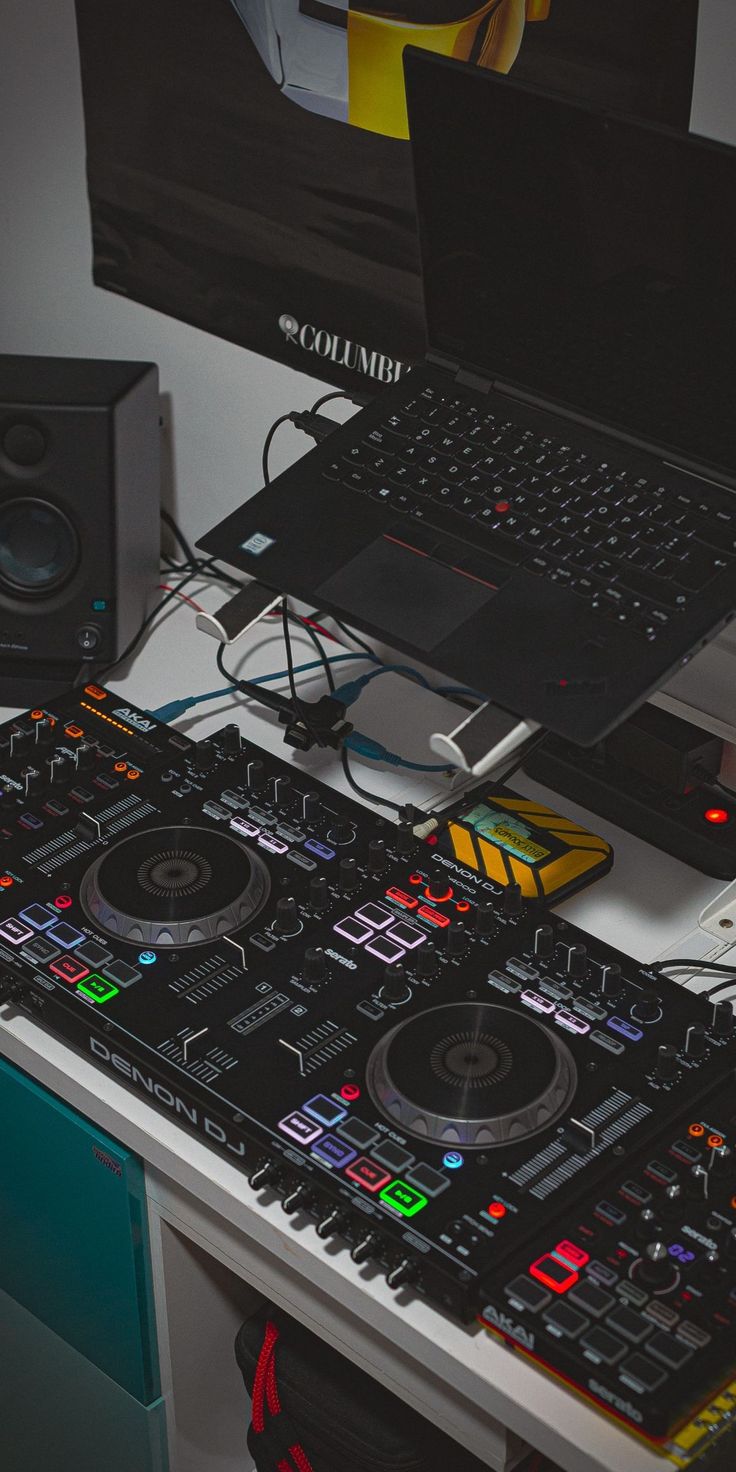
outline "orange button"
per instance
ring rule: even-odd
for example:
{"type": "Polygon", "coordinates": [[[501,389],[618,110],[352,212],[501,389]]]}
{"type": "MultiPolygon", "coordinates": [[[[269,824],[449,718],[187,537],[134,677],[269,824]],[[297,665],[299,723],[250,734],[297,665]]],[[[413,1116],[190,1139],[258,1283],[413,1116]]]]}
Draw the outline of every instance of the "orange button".
{"type": "Polygon", "coordinates": [[[37,721],[43,719],[45,714],[42,710],[38,709],[31,710],[31,720],[37,721]]]}
{"type": "Polygon", "coordinates": [[[503,1203],[499,1201],[492,1201],[487,1208],[488,1215],[496,1220],[500,1220],[506,1215],[507,1209],[503,1203]]]}
{"type": "Polygon", "coordinates": [[[123,772],[127,770],[127,762],[120,760],[122,761],[117,761],[114,765],[114,770],[118,772],[123,772]]]}
{"type": "Polygon", "coordinates": [[[13,878],[9,875],[5,874],[5,875],[0,876],[0,887],[8,888],[12,886],[14,882],[13,878]]]}
{"type": "Polygon", "coordinates": [[[85,693],[97,700],[104,700],[107,696],[107,692],[96,685],[92,684],[85,687],[85,693]]]}
{"type": "Polygon", "coordinates": [[[716,1132],[708,1136],[707,1143],[708,1147],[715,1149],[720,1148],[724,1143],[724,1137],[716,1132]]]}
{"type": "Polygon", "coordinates": [[[136,780],[141,776],[140,771],[130,768],[127,772],[127,778],[130,780],[136,780]]]}
{"type": "Polygon", "coordinates": [[[693,1137],[698,1138],[703,1136],[705,1132],[703,1124],[698,1123],[692,1123],[688,1129],[688,1133],[693,1137]]]}
{"type": "Polygon", "coordinates": [[[65,734],[74,739],[77,739],[82,737],[84,733],[82,728],[76,724],[71,723],[65,727],[65,734]]]}

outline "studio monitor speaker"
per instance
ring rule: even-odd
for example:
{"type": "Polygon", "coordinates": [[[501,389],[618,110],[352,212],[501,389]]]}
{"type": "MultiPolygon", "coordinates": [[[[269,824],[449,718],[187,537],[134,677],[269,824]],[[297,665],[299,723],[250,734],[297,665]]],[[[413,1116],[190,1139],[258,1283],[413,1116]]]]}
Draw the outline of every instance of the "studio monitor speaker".
{"type": "Polygon", "coordinates": [[[159,566],[160,496],[158,372],[153,363],[0,355],[0,701],[5,704],[36,703],[45,691],[69,686],[85,666],[105,668],[124,651],[144,617],[159,566]]]}

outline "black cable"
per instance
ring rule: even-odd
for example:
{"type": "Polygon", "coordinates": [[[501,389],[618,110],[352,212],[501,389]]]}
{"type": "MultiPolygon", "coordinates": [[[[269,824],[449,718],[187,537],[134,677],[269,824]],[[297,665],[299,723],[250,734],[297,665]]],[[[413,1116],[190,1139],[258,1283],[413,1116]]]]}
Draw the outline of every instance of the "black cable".
{"type": "Polygon", "coordinates": [[[404,805],[392,800],[373,793],[359,785],[351,773],[347,748],[343,744],[340,749],[341,764],[347,783],[356,794],[374,804],[389,808],[399,814],[403,812],[404,805]]]}
{"type": "Polygon", "coordinates": [[[277,430],[280,425],[291,420],[292,411],[278,417],[271,426],[266,436],[263,447],[262,454],[262,473],[263,481],[266,486],[270,484],[270,475],[268,467],[268,457],[272,441],[277,430]]]}
{"type": "MultiPolygon", "coordinates": [[[[371,655],[375,659],[379,659],[372,647],[367,643],[358,635],[353,630],[349,628],[332,614],[327,614],[346,637],[350,638],[365,652],[371,655]]],[[[315,613],[315,617],[320,616],[315,613]]]]}
{"type": "Polygon", "coordinates": [[[679,970],[688,970],[709,973],[721,973],[732,976],[736,983],[736,965],[725,965],[721,963],[709,962],[699,958],[674,958],[663,961],[651,963],[648,969],[665,972],[670,969],[679,970]]]}
{"type": "Polygon", "coordinates": [[[315,744],[319,746],[325,746],[324,741],[310,719],[305,703],[300,699],[296,686],[294,671],[293,656],[289,626],[290,613],[286,598],[280,604],[288,675],[289,686],[295,715],[302,723],[315,744]]]}
{"type": "Polygon", "coordinates": [[[126,648],[117,658],[109,664],[97,670],[97,677],[101,679],[127,659],[137,647],[144,634],[158,614],[178,595],[181,589],[196,576],[196,571],[191,571],[178,583],[176,587],[168,591],[165,596],[144,619],[126,648]]]}
{"type": "Polygon", "coordinates": [[[193,566],[197,561],[196,555],[184,534],[171,513],[163,507],[160,510],[160,518],[170,530],[181,547],[189,564],[193,566]]]}
{"type": "Polygon", "coordinates": [[[227,670],[224,665],[224,648],[222,644],[218,643],[216,662],[219,671],[230,684],[235,686],[238,692],[279,714],[285,713],[291,721],[295,717],[291,702],[287,700],[276,692],[268,690],[265,686],[260,686],[241,679],[227,670]]]}

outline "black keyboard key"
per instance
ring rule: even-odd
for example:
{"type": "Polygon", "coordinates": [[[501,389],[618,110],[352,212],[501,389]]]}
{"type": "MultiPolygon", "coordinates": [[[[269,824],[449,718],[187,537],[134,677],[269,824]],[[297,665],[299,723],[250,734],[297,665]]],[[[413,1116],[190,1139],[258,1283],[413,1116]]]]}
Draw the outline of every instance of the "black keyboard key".
{"type": "Polygon", "coordinates": [[[687,590],[697,591],[703,587],[721,572],[734,565],[731,560],[698,545],[690,550],[686,558],[679,564],[674,579],[677,584],[687,590]]]}
{"type": "Polygon", "coordinates": [[[382,426],[378,426],[371,430],[366,437],[365,443],[375,448],[385,451],[397,452],[403,447],[404,441],[403,437],[382,426]]]}

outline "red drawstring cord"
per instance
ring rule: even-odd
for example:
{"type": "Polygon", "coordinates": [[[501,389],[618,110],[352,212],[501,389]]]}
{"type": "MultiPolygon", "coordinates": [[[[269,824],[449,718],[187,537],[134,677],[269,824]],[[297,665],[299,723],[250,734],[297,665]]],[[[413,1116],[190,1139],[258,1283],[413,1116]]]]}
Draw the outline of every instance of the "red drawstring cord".
{"type": "MultiPolygon", "coordinates": [[[[278,1416],[282,1409],[278,1392],[274,1351],[279,1335],[278,1329],[271,1321],[267,1321],[255,1372],[252,1397],[252,1422],[254,1431],[261,1435],[265,1430],[264,1397],[271,1416],[278,1416]]],[[[314,1472],[311,1462],[300,1443],[296,1443],[289,1448],[289,1453],[298,1472],[314,1472]]],[[[277,1472],[294,1472],[293,1467],[283,1458],[277,1465],[277,1472]]]]}

